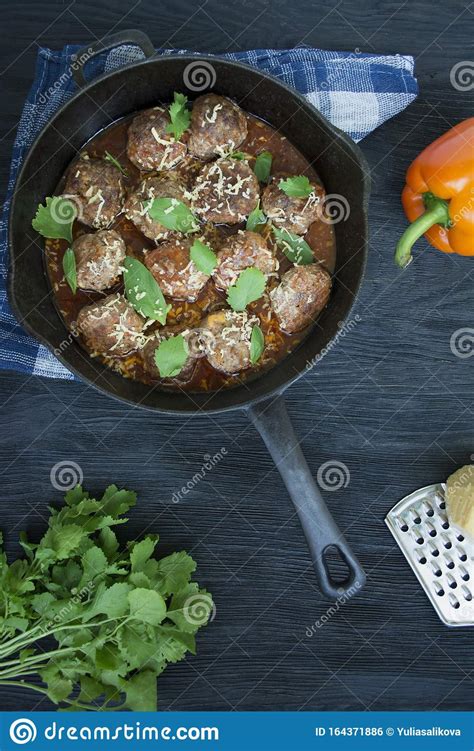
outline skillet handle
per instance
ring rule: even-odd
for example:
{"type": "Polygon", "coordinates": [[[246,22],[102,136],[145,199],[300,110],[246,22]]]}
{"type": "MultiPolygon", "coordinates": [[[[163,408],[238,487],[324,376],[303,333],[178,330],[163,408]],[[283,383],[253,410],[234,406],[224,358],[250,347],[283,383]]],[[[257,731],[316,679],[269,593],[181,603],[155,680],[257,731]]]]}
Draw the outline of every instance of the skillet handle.
{"type": "Polygon", "coordinates": [[[294,504],[304,531],[310,550],[312,559],[323,593],[331,599],[337,599],[343,595],[352,596],[364,586],[366,579],[365,573],[331,515],[311,474],[292,426],[283,398],[280,396],[275,399],[258,403],[248,408],[247,414],[260,434],[275,462],[294,504]],[[349,570],[348,579],[341,583],[334,581],[331,577],[326,558],[327,554],[335,548],[349,570]]]}
{"type": "Polygon", "coordinates": [[[75,55],[75,58],[72,64],[72,74],[76,85],[80,88],[87,84],[87,81],[84,74],[84,68],[87,63],[97,55],[104,51],[109,51],[116,47],[123,45],[130,44],[138,46],[147,58],[152,57],[155,53],[155,49],[149,37],[145,33],[140,30],[133,29],[118,32],[105,37],[80,49],[75,55]]]}

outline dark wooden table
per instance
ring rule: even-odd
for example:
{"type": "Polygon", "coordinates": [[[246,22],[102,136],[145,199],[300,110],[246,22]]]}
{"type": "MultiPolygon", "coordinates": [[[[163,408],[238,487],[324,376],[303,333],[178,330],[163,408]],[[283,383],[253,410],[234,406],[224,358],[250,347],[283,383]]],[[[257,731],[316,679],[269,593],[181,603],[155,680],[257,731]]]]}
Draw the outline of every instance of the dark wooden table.
{"type": "MultiPolygon", "coordinates": [[[[352,475],[347,488],[327,495],[328,503],[369,573],[365,591],[343,607],[311,638],[305,632],[329,608],[318,589],[302,533],[281,480],[261,441],[241,413],[188,420],[154,415],[115,403],[83,385],[2,373],[0,377],[1,521],[10,554],[18,554],[17,535],[23,528],[36,535],[44,530],[47,503],[61,497],[50,485],[50,468],[60,460],[75,460],[83,469],[86,487],[97,492],[112,481],[140,492],[130,523],[134,536],[148,528],[160,533],[165,549],[190,549],[199,563],[199,579],[216,596],[216,620],[200,635],[198,656],[168,669],[159,681],[160,709],[314,710],[467,709],[472,688],[472,632],[443,627],[383,522],[386,512],[410,490],[442,480],[474,454],[473,408],[474,360],[455,358],[450,349],[450,335],[460,327],[473,325],[474,265],[469,259],[444,255],[420,243],[418,262],[402,275],[391,264],[394,245],[405,224],[399,198],[406,167],[418,151],[456,122],[470,115],[472,91],[459,92],[449,83],[452,65],[472,57],[473,6],[456,0],[443,4],[383,0],[318,2],[247,0],[198,4],[183,0],[60,3],[54,0],[2,0],[2,114],[1,181],[5,188],[15,130],[32,77],[38,45],[59,48],[67,42],[83,43],[117,29],[144,28],[156,44],[217,52],[258,47],[291,47],[300,43],[328,48],[414,55],[421,94],[414,105],[368,137],[361,145],[372,168],[371,237],[367,275],[356,311],[362,320],[315,369],[287,392],[288,406],[313,473],[327,460],[343,461],[352,475]],[[224,446],[228,454],[180,503],[171,498],[202,467],[204,454],[214,454],[224,446]]],[[[48,709],[51,705],[24,690],[1,690],[0,709],[48,709]]]]}

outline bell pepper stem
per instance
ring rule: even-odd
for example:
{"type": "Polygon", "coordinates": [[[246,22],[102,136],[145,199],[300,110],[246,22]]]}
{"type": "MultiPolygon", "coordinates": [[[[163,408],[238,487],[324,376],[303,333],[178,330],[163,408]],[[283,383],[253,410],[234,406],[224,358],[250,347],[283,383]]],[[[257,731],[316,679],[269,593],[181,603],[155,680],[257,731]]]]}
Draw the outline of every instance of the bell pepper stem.
{"type": "Polygon", "coordinates": [[[449,226],[450,221],[448,204],[445,200],[437,198],[427,193],[427,198],[424,202],[428,209],[412,223],[404,232],[397,245],[395,255],[395,261],[398,266],[403,269],[407,267],[413,260],[411,252],[413,246],[417,240],[436,224],[440,224],[444,226],[449,226]]]}

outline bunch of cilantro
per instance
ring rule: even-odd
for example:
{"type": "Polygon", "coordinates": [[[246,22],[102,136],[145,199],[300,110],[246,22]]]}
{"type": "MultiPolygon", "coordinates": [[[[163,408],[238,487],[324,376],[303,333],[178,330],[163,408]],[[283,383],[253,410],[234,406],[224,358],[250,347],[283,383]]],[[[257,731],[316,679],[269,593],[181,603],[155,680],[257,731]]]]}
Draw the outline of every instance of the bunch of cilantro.
{"type": "Polygon", "coordinates": [[[0,544],[0,685],[25,686],[46,695],[54,702],[69,710],[93,710],[122,709],[155,711],[157,704],[156,678],[169,663],[181,660],[187,652],[195,653],[195,632],[208,622],[213,606],[211,595],[189,580],[197,565],[186,552],[177,552],[158,560],[153,556],[159,537],[150,536],[121,548],[112,527],[127,522],[123,515],[136,503],[136,494],[111,485],[99,501],[92,498],[78,486],[66,494],[64,506],[60,510],[52,509],[47,532],[38,544],[31,544],[23,534],[20,540],[27,557],[9,564],[0,544]]]}

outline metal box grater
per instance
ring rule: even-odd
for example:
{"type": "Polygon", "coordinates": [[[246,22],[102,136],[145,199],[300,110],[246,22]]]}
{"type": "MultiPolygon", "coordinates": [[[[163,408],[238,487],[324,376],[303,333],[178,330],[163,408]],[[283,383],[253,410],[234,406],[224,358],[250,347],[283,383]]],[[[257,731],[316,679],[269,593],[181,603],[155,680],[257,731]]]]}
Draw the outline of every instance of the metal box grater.
{"type": "Polygon", "coordinates": [[[441,620],[448,626],[474,626],[473,575],[474,542],[458,528],[450,525],[447,517],[445,501],[445,484],[437,484],[420,489],[409,495],[392,508],[386,517],[386,523],[426,592],[441,620]]]}

